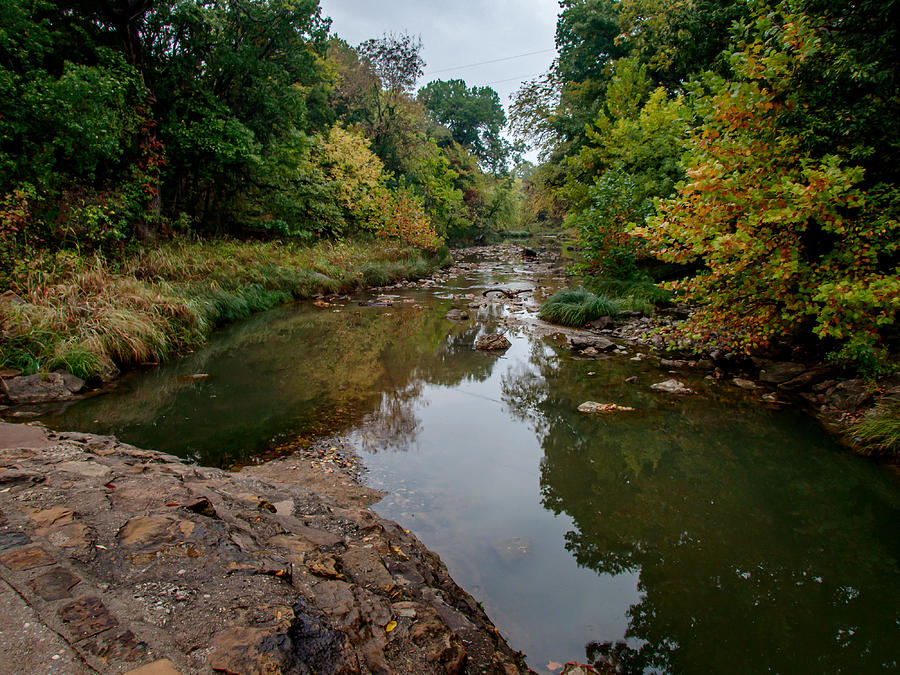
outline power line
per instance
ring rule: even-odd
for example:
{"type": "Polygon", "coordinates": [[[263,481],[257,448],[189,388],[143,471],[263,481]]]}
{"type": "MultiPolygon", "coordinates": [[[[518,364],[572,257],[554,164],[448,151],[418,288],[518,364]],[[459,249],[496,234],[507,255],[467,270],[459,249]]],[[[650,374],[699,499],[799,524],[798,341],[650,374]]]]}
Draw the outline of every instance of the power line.
{"type": "Polygon", "coordinates": [[[520,80],[524,80],[544,74],[543,72],[529,75],[525,75],[518,77],[509,78],[483,83],[476,85],[471,86],[485,86],[502,83],[520,80]]]}
{"type": "Polygon", "coordinates": [[[553,49],[547,49],[530,52],[512,56],[463,65],[426,72],[425,75],[431,75],[436,74],[483,65],[495,63],[512,60],[528,56],[547,53],[557,51],[554,47],[553,49]]]}

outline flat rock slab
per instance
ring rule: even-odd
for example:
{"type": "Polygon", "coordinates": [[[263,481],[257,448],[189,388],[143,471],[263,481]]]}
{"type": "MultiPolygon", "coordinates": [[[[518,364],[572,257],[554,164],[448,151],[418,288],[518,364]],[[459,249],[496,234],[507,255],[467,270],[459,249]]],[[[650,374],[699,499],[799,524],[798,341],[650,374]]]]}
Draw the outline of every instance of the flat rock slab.
{"type": "MultiPolygon", "coordinates": [[[[382,495],[360,484],[350,463],[325,461],[330,454],[299,454],[232,472],[186,464],[168,455],[141,450],[106,437],[52,432],[38,427],[7,430],[13,446],[0,452],[0,512],[6,520],[0,535],[0,576],[78,657],[87,666],[58,672],[127,672],[171,674],[162,658],[183,675],[216,672],[232,673],[445,672],[528,672],[520,656],[508,647],[477,603],[451,580],[445,566],[409,532],[367,509],[382,495]]],[[[0,655],[11,638],[0,630],[0,655]]],[[[21,672],[46,672],[48,661],[21,672]]]]}
{"type": "Polygon", "coordinates": [[[82,580],[66,569],[61,567],[56,567],[38,576],[28,583],[29,588],[43,599],[49,601],[55,601],[71,597],[70,591],[82,580]]]}
{"type": "Polygon", "coordinates": [[[54,441],[48,438],[46,430],[41,427],[19,424],[0,422],[0,449],[25,448],[31,448],[36,449],[52,447],[54,445],[54,441]]]}
{"type": "Polygon", "coordinates": [[[162,659],[141,667],[127,672],[125,675],[182,675],[170,660],[166,659],[162,659]]]}
{"type": "Polygon", "coordinates": [[[39,546],[29,546],[31,547],[14,550],[0,555],[0,562],[8,568],[17,571],[23,571],[55,564],[54,558],[39,546]]]}
{"type": "Polygon", "coordinates": [[[66,623],[71,631],[81,638],[91,637],[117,625],[117,621],[110,613],[98,597],[88,597],[79,599],[65,605],[58,610],[58,614],[61,620],[66,623]]]}

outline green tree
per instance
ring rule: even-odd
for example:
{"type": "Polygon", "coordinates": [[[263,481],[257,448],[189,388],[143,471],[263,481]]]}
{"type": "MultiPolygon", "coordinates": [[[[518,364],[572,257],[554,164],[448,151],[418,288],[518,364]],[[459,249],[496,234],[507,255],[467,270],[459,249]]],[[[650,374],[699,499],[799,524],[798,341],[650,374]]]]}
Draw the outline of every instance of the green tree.
{"type": "Polygon", "coordinates": [[[448,128],[454,141],[466,147],[490,170],[496,173],[505,168],[511,147],[501,134],[506,124],[506,116],[496,91],[489,87],[467,87],[463,80],[457,79],[448,81],[438,80],[432,81],[419,90],[418,98],[434,121],[448,128]]]}

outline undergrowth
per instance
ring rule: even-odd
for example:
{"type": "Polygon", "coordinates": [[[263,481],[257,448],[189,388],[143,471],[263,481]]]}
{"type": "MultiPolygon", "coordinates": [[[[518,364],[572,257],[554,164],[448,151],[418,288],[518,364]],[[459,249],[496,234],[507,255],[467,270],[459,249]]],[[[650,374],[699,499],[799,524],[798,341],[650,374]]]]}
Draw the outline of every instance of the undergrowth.
{"type": "Polygon", "coordinates": [[[672,293],[661,288],[650,280],[633,280],[595,279],[590,282],[590,290],[602,295],[619,300],[623,310],[638,311],[649,314],[657,307],[671,304],[672,293]]]}
{"type": "Polygon", "coordinates": [[[543,320],[553,323],[570,327],[581,327],[590,321],[605,316],[617,316],[622,309],[622,305],[620,301],[601,295],[596,295],[583,289],[559,291],[542,304],[539,310],[539,317],[543,320]]]}
{"type": "Polygon", "coordinates": [[[852,430],[853,438],[858,442],[863,453],[871,455],[887,455],[900,456],[900,398],[894,397],[878,404],[862,418],[852,430]]]}
{"type": "Polygon", "coordinates": [[[336,293],[374,285],[383,285],[405,278],[422,278],[450,261],[446,250],[431,258],[410,247],[390,241],[325,243],[303,248],[276,242],[202,241],[176,240],[113,264],[100,257],[81,258],[70,253],[46,255],[29,262],[28,271],[14,281],[11,290],[0,296],[0,366],[31,373],[62,368],[85,379],[112,374],[124,366],[163,359],[175,350],[201,344],[213,328],[222,323],[237,320],[293,299],[308,298],[320,293],[336,293]]]}

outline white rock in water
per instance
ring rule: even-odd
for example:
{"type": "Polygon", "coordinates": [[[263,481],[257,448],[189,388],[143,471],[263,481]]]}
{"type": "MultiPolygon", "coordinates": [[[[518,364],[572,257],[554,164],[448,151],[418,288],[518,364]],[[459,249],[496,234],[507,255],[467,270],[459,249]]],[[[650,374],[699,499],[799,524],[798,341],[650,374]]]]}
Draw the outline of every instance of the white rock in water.
{"type": "Polygon", "coordinates": [[[682,395],[687,395],[695,393],[691,389],[687,387],[681,382],[675,379],[670,379],[657,383],[651,385],[651,389],[668,393],[682,395]]]}

